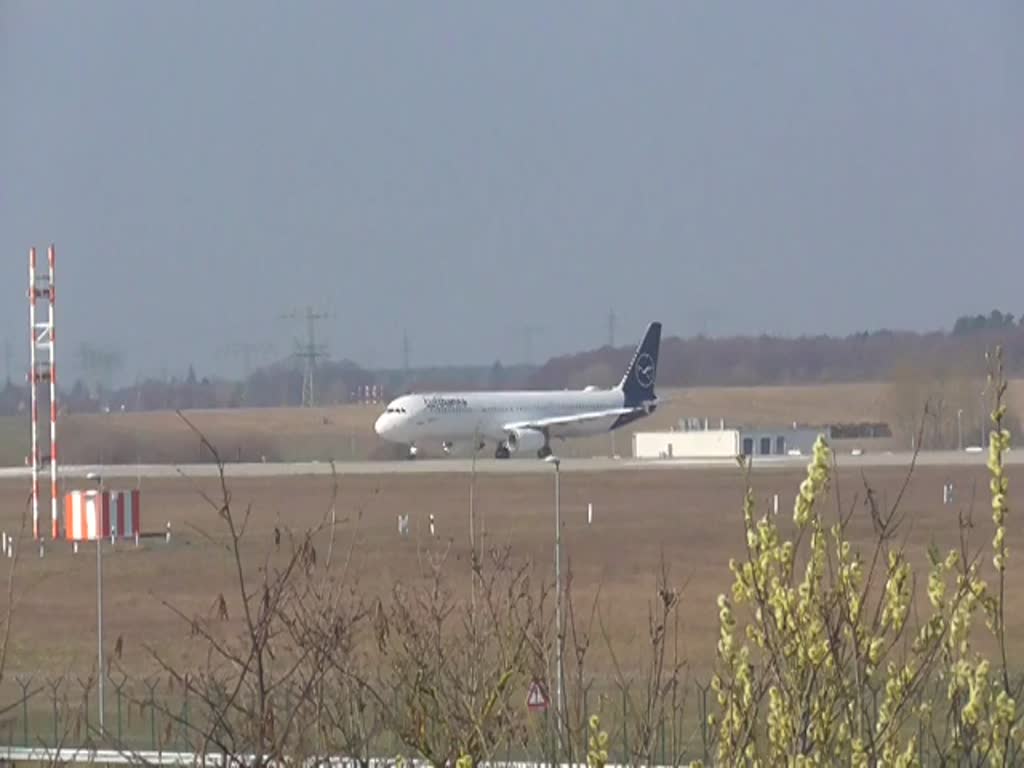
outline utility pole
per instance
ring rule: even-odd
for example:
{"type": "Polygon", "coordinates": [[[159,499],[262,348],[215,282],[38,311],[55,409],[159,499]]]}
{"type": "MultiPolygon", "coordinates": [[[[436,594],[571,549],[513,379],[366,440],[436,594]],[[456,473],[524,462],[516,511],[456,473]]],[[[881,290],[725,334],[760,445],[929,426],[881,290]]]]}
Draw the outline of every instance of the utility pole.
{"type": "Polygon", "coordinates": [[[556,727],[560,736],[562,731],[564,666],[562,655],[563,644],[562,633],[562,590],[561,567],[561,532],[560,509],[560,460],[555,454],[551,454],[544,460],[554,465],[555,484],[554,493],[554,508],[555,526],[554,549],[556,589],[556,647],[556,727]]]}
{"type": "MultiPolygon", "coordinates": [[[[614,349],[615,345],[616,315],[614,309],[610,309],[608,317],[608,344],[609,348],[614,349]]],[[[610,454],[613,459],[616,454],[616,434],[614,429],[609,431],[611,446],[610,454]]]]}
{"type": "Polygon", "coordinates": [[[312,307],[307,306],[303,316],[293,312],[282,316],[282,319],[304,319],[306,326],[306,339],[304,343],[296,341],[296,348],[295,357],[304,361],[302,406],[307,407],[312,407],[316,404],[315,375],[317,360],[327,356],[325,345],[316,343],[316,321],[329,318],[327,312],[315,312],[312,307]]]}
{"type": "MultiPolygon", "coordinates": [[[[102,546],[104,538],[102,531],[98,529],[96,539],[96,557],[97,575],[96,579],[97,591],[97,655],[98,703],[99,727],[102,738],[105,734],[104,714],[105,710],[104,699],[104,681],[105,675],[103,649],[103,602],[102,587],[103,583],[102,566],[102,546]]],[[[102,506],[102,502],[104,490],[103,477],[93,472],[87,474],[87,479],[98,484],[99,488],[99,498],[95,501],[98,506],[102,506]]]]}

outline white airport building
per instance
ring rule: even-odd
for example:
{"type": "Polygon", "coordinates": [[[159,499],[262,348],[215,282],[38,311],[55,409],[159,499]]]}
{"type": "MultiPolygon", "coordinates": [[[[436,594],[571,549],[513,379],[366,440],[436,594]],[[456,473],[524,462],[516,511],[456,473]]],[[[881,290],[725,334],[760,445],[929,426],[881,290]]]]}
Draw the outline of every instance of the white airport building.
{"type": "Polygon", "coordinates": [[[705,421],[703,428],[695,428],[691,425],[667,431],[635,432],[633,436],[633,456],[637,458],[670,458],[697,459],[732,458],[744,456],[808,455],[813,449],[813,445],[819,434],[828,432],[827,428],[801,427],[795,424],[789,427],[739,427],[727,428],[723,424],[711,429],[705,421]]]}

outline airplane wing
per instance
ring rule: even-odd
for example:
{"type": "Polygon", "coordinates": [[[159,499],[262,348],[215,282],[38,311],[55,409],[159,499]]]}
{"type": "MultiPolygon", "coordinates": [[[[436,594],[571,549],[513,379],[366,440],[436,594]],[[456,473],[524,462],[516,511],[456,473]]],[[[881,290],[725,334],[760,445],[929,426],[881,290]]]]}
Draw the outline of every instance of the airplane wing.
{"type": "Polygon", "coordinates": [[[559,427],[566,427],[593,421],[646,411],[645,407],[624,407],[590,412],[525,421],[506,423],[503,428],[507,431],[514,429],[555,430],[559,427]]]}

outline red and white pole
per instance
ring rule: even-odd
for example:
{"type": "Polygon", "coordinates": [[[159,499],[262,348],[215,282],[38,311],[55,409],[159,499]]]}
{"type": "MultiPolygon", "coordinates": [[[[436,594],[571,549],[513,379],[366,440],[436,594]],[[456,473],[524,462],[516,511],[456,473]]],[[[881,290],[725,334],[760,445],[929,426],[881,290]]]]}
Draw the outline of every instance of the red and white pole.
{"type": "Polygon", "coordinates": [[[59,536],[58,502],[59,498],[58,485],[57,412],[58,414],[55,351],[55,247],[52,243],[48,250],[49,274],[49,327],[50,361],[50,456],[51,482],[51,507],[52,539],[57,540],[59,536]]]}
{"type": "Polygon", "coordinates": [[[38,408],[36,386],[36,345],[37,339],[36,316],[36,300],[37,296],[36,277],[36,250],[33,246],[29,251],[29,298],[30,332],[30,368],[28,377],[31,393],[31,447],[33,538],[39,540],[39,470],[38,433],[38,408]]]}

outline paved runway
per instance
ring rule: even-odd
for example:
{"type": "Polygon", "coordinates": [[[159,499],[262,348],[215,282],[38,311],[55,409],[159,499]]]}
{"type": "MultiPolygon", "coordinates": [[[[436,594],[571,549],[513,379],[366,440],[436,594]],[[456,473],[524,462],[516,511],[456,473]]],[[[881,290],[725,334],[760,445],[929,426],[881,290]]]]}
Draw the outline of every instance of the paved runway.
{"type": "MultiPolygon", "coordinates": [[[[563,459],[559,467],[564,472],[599,472],[636,470],[687,471],[738,467],[735,459],[645,459],[597,457],[563,459]]],[[[338,474],[402,474],[469,473],[472,466],[471,459],[422,459],[411,461],[383,461],[339,462],[334,466],[338,474]]],[[[61,476],[82,478],[92,471],[107,477],[170,478],[184,476],[196,478],[217,476],[217,468],[211,464],[169,465],[60,466],[61,476]]],[[[230,477],[279,477],[331,474],[331,465],[326,462],[303,462],[299,463],[235,463],[226,465],[226,475],[230,477]]],[[[535,459],[477,459],[477,472],[514,474],[552,472],[554,467],[549,463],[535,459]]],[[[932,451],[919,453],[917,460],[918,466],[985,466],[987,452],[932,451]]],[[[837,454],[837,463],[843,468],[909,466],[912,452],[852,455],[837,454]]],[[[788,469],[805,467],[809,460],[808,456],[755,457],[754,467],[764,469],[788,469]]],[[[28,478],[31,470],[26,467],[0,468],[0,480],[28,478]]],[[[1006,454],[1007,465],[1024,463],[1024,450],[1006,454]]]]}

